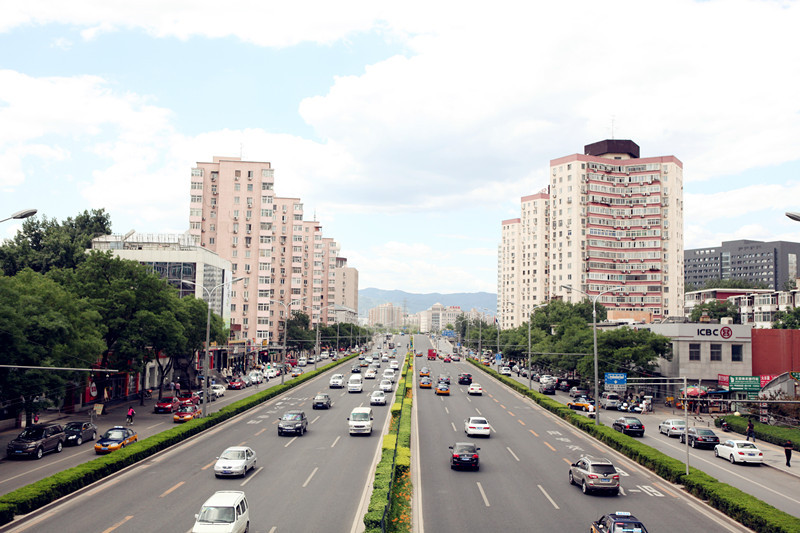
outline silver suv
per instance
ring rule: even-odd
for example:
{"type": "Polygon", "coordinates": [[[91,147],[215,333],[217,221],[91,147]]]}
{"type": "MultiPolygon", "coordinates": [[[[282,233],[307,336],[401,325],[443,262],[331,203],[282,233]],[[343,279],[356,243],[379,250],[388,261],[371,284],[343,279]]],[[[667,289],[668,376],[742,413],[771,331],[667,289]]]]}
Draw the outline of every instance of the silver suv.
{"type": "Polygon", "coordinates": [[[584,494],[594,491],[609,491],[619,495],[620,486],[619,475],[611,461],[605,458],[597,458],[590,456],[584,456],[570,466],[569,479],[570,484],[576,484],[580,486],[584,494]]]}

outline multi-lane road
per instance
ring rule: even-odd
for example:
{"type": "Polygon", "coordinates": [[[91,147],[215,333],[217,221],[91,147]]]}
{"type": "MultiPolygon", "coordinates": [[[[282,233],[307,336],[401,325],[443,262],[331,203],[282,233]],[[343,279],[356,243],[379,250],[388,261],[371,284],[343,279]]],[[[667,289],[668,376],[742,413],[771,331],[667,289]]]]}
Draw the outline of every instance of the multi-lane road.
{"type": "MultiPolygon", "coordinates": [[[[344,364],[212,429],[106,479],[71,497],[38,511],[32,517],[2,529],[12,531],[63,532],[67,523],[69,530],[107,532],[190,531],[203,502],[217,490],[244,490],[250,502],[251,532],[302,531],[356,531],[362,528],[368,490],[381,445],[380,435],[388,424],[390,405],[374,407],[376,431],[370,436],[348,436],[347,417],[355,406],[369,406],[369,393],[378,387],[379,380],[366,380],[363,393],[349,393],[344,389],[328,389],[329,377],[335,373],[350,373],[351,364],[344,364]],[[214,460],[227,446],[247,445],[258,453],[257,468],[242,479],[216,479],[213,473],[214,460]],[[288,409],[304,409],[309,419],[309,431],[303,436],[277,436],[277,419],[288,409]],[[311,399],[319,392],[328,392],[334,401],[331,410],[311,410],[311,399]]],[[[402,362],[407,348],[398,346],[398,359],[402,362]]]]}
{"type": "MultiPolygon", "coordinates": [[[[416,515],[419,531],[451,532],[472,531],[587,531],[591,522],[606,513],[628,510],[640,519],[652,530],[701,531],[749,531],[743,527],[684,493],[678,488],[577,430],[517,393],[484,375],[465,362],[453,363],[416,358],[415,377],[422,366],[429,366],[434,382],[439,374],[451,374],[453,383],[450,397],[437,396],[430,390],[416,388],[415,412],[417,425],[412,429],[420,443],[416,447],[419,472],[415,500],[421,512],[416,515]],[[618,496],[584,495],[579,488],[568,483],[568,466],[583,454],[610,458],[621,472],[622,493],[618,496]],[[452,471],[449,466],[448,446],[457,441],[475,442],[480,449],[480,471],[452,471]],[[485,416],[493,428],[490,438],[467,437],[462,428],[467,416],[485,416]],[[466,386],[457,385],[458,372],[471,372],[485,389],[484,396],[467,396],[466,386]]],[[[418,350],[428,348],[415,338],[418,350]]]]}

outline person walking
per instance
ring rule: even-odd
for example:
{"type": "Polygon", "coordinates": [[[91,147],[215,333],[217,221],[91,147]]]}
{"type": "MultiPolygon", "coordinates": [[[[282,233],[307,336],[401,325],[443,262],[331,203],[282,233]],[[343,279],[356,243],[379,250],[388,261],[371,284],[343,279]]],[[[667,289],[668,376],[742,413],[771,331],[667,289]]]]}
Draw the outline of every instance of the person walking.
{"type": "Polygon", "coordinates": [[[133,407],[134,406],[130,406],[127,412],[126,421],[127,424],[132,425],[134,424],[134,421],[135,411],[133,407]]]}
{"type": "Polygon", "coordinates": [[[788,467],[792,466],[790,464],[792,453],[793,448],[793,444],[791,440],[786,440],[786,441],[783,446],[784,448],[786,460],[786,466],[788,467]]]}
{"type": "Polygon", "coordinates": [[[755,442],[754,425],[752,420],[749,420],[747,427],[746,434],[746,440],[749,441],[751,437],[752,438],[752,442],[756,443],[755,442]]]}

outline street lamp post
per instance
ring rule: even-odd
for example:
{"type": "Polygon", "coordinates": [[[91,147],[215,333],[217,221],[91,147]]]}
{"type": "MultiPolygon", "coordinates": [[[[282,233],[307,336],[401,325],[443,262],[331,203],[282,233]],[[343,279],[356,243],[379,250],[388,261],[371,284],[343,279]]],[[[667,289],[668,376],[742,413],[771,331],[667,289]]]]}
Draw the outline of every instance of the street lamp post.
{"type": "Polygon", "coordinates": [[[2,219],[0,219],[0,223],[13,219],[24,219],[34,215],[37,213],[37,209],[26,209],[14,213],[9,217],[2,219]]]}
{"type": "Polygon", "coordinates": [[[182,282],[200,287],[205,292],[208,299],[207,306],[207,318],[206,331],[205,350],[203,368],[203,401],[202,416],[204,419],[207,415],[207,406],[209,402],[210,371],[209,364],[210,338],[211,302],[214,292],[222,286],[235,283],[245,278],[240,277],[218,284],[209,290],[202,285],[186,280],[181,280],[182,282]]]}
{"type": "Polygon", "coordinates": [[[533,315],[536,309],[547,306],[549,304],[545,303],[546,304],[540,304],[533,307],[529,315],[528,326],[528,368],[529,386],[529,390],[532,390],[532,370],[531,347],[531,326],[533,315]]]}
{"type": "Polygon", "coordinates": [[[597,335],[596,304],[600,296],[604,294],[620,290],[625,287],[618,286],[607,289],[593,296],[582,290],[574,288],[569,285],[560,285],[568,291],[574,290],[583,294],[592,300],[593,331],[594,361],[594,375],[595,425],[599,425],[599,383],[598,360],[597,335]]]}
{"type": "Polygon", "coordinates": [[[284,384],[285,376],[285,365],[287,346],[289,311],[289,306],[297,302],[304,301],[300,299],[291,300],[288,304],[282,301],[270,299],[269,302],[279,304],[283,306],[286,315],[284,322],[285,324],[282,347],[282,355],[280,373],[281,371],[281,384],[284,384]]]}
{"type": "MultiPolygon", "coordinates": [[[[320,353],[320,339],[319,324],[321,320],[321,315],[319,320],[317,321],[316,326],[316,333],[315,340],[316,338],[315,347],[315,370],[317,369],[317,365],[320,353]]],[[[331,304],[320,309],[320,316],[321,312],[332,307],[336,308],[337,304],[331,304]]],[[[338,321],[337,323],[337,346],[338,344],[338,321]]],[[[313,307],[312,309],[312,315],[313,313],[313,307]]],[[[338,345],[337,348],[338,351],[338,345]]]]}

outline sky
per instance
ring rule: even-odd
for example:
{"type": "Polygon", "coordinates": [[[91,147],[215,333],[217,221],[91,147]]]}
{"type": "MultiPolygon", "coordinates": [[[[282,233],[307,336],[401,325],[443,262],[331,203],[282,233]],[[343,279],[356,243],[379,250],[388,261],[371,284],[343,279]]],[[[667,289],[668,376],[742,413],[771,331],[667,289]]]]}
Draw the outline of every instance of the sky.
{"type": "MultiPolygon", "coordinates": [[[[800,241],[800,226],[783,215],[800,207],[800,2],[727,0],[607,1],[388,1],[158,0],[120,1],[112,0],[0,2],[0,219],[23,208],[36,208],[41,216],[61,221],[93,208],[109,212],[114,233],[182,233],[188,230],[190,168],[219,155],[273,164],[276,195],[303,199],[306,220],[316,219],[360,275],[360,286],[416,292],[496,292],[498,247],[502,220],[520,217],[520,198],[546,188],[549,160],[583,151],[584,145],[608,138],[631,139],[641,146],[641,157],[674,155],[684,163],[685,248],[712,246],[734,239],[800,241]]],[[[12,237],[21,226],[18,220],[0,224],[0,239],[12,237]]]]}

